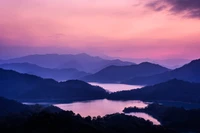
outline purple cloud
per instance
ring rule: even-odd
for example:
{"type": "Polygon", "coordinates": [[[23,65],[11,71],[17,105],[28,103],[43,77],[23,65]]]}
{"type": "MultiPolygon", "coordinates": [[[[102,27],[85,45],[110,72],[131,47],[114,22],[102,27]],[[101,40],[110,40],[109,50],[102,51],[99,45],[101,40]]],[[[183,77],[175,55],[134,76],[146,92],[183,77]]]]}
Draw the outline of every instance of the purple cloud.
{"type": "Polygon", "coordinates": [[[146,5],[146,6],[155,11],[160,11],[167,10],[174,14],[180,14],[186,17],[196,18],[200,18],[200,0],[155,0],[147,4],[146,5]]]}

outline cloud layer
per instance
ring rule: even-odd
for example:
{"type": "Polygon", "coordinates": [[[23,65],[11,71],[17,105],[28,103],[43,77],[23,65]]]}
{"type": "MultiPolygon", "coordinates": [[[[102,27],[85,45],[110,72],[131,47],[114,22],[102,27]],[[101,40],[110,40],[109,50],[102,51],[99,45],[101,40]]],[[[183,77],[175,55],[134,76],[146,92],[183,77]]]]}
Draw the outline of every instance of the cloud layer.
{"type": "Polygon", "coordinates": [[[168,10],[168,11],[173,13],[174,14],[180,14],[184,16],[184,17],[199,18],[200,20],[200,0],[154,0],[149,3],[145,5],[148,7],[149,7],[155,11],[159,11],[168,10]]]}

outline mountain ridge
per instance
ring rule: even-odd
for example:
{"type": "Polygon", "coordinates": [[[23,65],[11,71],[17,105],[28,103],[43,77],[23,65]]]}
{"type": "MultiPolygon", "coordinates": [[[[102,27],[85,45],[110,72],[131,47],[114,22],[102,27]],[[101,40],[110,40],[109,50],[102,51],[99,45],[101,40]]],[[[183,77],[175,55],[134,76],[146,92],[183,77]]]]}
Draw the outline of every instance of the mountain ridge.
{"type": "Polygon", "coordinates": [[[6,69],[8,70],[12,70],[16,71],[20,73],[25,73],[35,75],[44,78],[51,78],[56,80],[59,81],[67,80],[72,79],[77,79],[84,76],[89,75],[89,73],[83,72],[78,70],[74,68],[64,69],[55,69],[45,68],[38,66],[34,64],[26,63],[11,63],[9,64],[0,64],[0,68],[6,69]]]}
{"type": "Polygon", "coordinates": [[[170,69],[164,67],[157,64],[149,63],[150,62],[146,62],[142,63],[133,65],[121,66],[114,66],[116,65],[109,66],[105,68],[94,74],[86,76],[80,79],[82,80],[92,82],[111,82],[109,83],[116,82],[121,82],[125,80],[129,79],[133,77],[138,76],[152,75],[168,71],[170,71],[170,69]]]}
{"type": "Polygon", "coordinates": [[[177,68],[171,71],[158,74],[150,76],[142,76],[133,78],[126,81],[123,81],[123,83],[128,84],[135,84],[150,85],[159,83],[164,82],[168,80],[176,78],[182,80],[193,82],[200,82],[200,59],[197,59],[190,62],[191,63],[186,64],[179,68],[177,68]]]}
{"type": "Polygon", "coordinates": [[[113,93],[110,95],[109,96],[110,98],[108,99],[117,100],[135,100],[154,101],[158,100],[166,101],[170,101],[187,102],[200,103],[200,99],[199,95],[200,91],[200,83],[194,83],[177,79],[173,79],[171,80],[157,84],[151,86],[147,86],[140,89],[132,90],[128,91],[124,91],[113,93]]]}
{"type": "Polygon", "coordinates": [[[23,74],[10,70],[5,70],[0,68],[0,85],[1,87],[0,92],[0,96],[12,99],[14,99],[22,101],[44,101],[62,101],[69,102],[78,101],[91,100],[96,99],[105,98],[108,93],[107,91],[102,88],[97,86],[93,86],[85,82],[77,80],[71,80],[64,82],[58,82],[52,79],[44,79],[40,77],[32,75],[27,74],[23,74]]]}
{"type": "Polygon", "coordinates": [[[1,64],[10,63],[23,63],[25,62],[38,65],[38,66],[46,68],[52,68],[50,69],[57,68],[61,68],[59,69],[68,68],[75,68],[80,71],[84,71],[88,73],[94,73],[110,65],[117,65],[121,66],[126,65],[133,64],[135,63],[125,61],[117,60],[108,60],[101,58],[97,56],[91,56],[87,54],[83,53],[81,54],[60,54],[62,55],[56,54],[39,54],[24,56],[16,58],[5,60],[2,62],[1,63],[1,64]]]}

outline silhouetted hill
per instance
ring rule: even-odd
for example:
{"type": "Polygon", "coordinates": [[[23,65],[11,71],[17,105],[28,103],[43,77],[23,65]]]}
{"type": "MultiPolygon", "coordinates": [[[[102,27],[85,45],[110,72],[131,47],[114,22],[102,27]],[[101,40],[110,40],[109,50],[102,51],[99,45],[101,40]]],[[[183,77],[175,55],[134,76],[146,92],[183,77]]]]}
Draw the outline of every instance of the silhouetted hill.
{"type": "Polygon", "coordinates": [[[139,76],[147,76],[156,74],[161,73],[168,71],[170,70],[164,67],[160,66],[159,65],[146,62],[136,65],[122,66],[110,66],[92,75],[87,76],[82,78],[81,79],[85,81],[100,82],[119,82],[130,79],[131,78],[139,76]]]}
{"type": "Polygon", "coordinates": [[[134,64],[135,63],[121,61],[119,60],[106,60],[99,57],[95,57],[85,54],[79,54],[75,55],[67,54],[63,55],[53,54],[47,54],[45,55],[31,55],[18,58],[17,58],[6,60],[2,63],[25,63],[25,62],[33,64],[46,68],[54,68],[63,69],[72,68],[76,69],[80,71],[88,72],[89,73],[93,73],[98,71],[108,66],[113,65],[121,66],[134,64]]]}
{"type": "Polygon", "coordinates": [[[194,82],[200,82],[200,59],[192,61],[188,64],[184,65],[184,66],[171,71],[155,75],[151,76],[145,76],[135,77],[126,81],[122,82],[124,83],[129,84],[136,84],[149,85],[164,82],[174,78],[187,81],[194,82]]]}
{"type": "Polygon", "coordinates": [[[84,76],[89,75],[88,73],[80,71],[77,70],[72,68],[70,69],[53,69],[40,67],[36,65],[27,63],[12,63],[10,64],[1,64],[0,67],[1,68],[9,70],[13,70],[21,73],[25,73],[35,75],[44,78],[51,78],[60,81],[62,80],[77,79],[84,76]]]}
{"type": "Polygon", "coordinates": [[[0,117],[3,116],[9,115],[11,114],[15,114],[30,110],[30,109],[29,107],[18,102],[13,100],[9,100],[2,97],[0,97],[0,117]]]}
{"type": "Polygon", "coordinates": [[[13,115],[1,118],[0,121],[0,130],[1,132],[12,133],[34,133],[32,132],[39,133],[58,133],[56,132],[63,133],[129,133],[133,132],[140,133],[175,133],[175,131],[166,128],[161,126],[156,126],[154,125],[150,122],[143,119],[131,116],[129,116],[122,114],[115,114],[109,115],[102,117],[95,117],[91,118],[90,116],[84,118],[79,115],[77,115],[70,111],[64,111],[56,113],[43,112],[35,113],[34,113],[30,115],[24,114],[13,115]]]}
{"type": "Polygon", "coordinates": [[[54,80],[50,79],[43,79],[39,77],[33,75],[23,74],[10,70],[6,70],[0,69],[0,96],[2,96],[8,98],[22,100],[26,101],[30,100],[37,101],[62,101],[69,102],[83,100],[89,100],[94,99],[105,98],[107,94],[107,92],[102,88],[95,86],[93,86],[89,84],[82,81],[76,80],[72,80],[64,82],[58,82],[54,80]]]}
{"type": "Polygon", "coordinates": [[[156,118],[161,122],[163,126],[173,129],[180,130],[183,132],[200,132],[200,126],[199,128],[200,118],[200,109],[197,109],[187,110],[183,108],[171,107],[169,107],[157,104],[150,104],[145,108],[129,107],[124,109],[123,112],[127,113],[136,112],[140,112],[147,113],[151,115],[155,118],[156,118]]]}
{"type": "Polygon", "coordinates": [[[14,100],[10,100],[2,97],[0,97],[0,117],[12,115],[21,114],[23,113],[26,114],[36,113],[43,112],[55,113],[63,111],[59,108],[51,105],[25,105],[21,103],[14,100]]]}
{"type": "Polygon", "coordinates": [[[140,89],[127,91],[124,91],[113,93],[109,95],[109,99],[118,100],[137,100],[154,101],[158,100],[171,101],[193,102],[200,102],[200,95],[199,97],[200,91],[200,83],[192,83],[175,79],[172,80],[151,86],[148,86],[140,89]]]}

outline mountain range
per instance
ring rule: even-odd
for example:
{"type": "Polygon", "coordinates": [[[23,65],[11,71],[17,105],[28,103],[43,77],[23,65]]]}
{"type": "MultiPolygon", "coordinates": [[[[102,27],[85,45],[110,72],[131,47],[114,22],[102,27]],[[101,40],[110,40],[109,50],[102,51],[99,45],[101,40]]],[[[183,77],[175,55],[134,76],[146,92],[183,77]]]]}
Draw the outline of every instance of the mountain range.
{"type": "Polygon", "coordinates": [[[159,64],[160,65],[168,68],[173,69],[183,66],[185,64],[189,63],[191,60],[190,59],[178,58],[161,59],[157,59],[143,58],[127,58],[115,57],[101,56],[104,57],[106,59],[119,59],[121,60],[133,62],[137,64],[144,62],[150,62],[155,64],[159,64]]]}
{"type": "Polygon", "coordinates": [[[147,86],[140,89],[110,93],[110,94],[102,88],[97,86],[93,86],[83,81],[77,80],[71,80],[63,82],[58,82],[52,79],[45,79],[32,75],[27,74],[23,74],[10,70],[0,69],[0,96],[21,101],[29,102],[69,102],[90,100],[101,99],[107,98],[113,100],[131,100],[154,101],[160,100],[165,101],[175,101],[188,102],[199,103],[200,101],[199,92],[200,94],[200,83],[193,83],[176,79],[173,79],[166,82],[161,83],[151,86],[147,86]]]}
{"type": "Polygon", "coordinates": [[[1,64],[16,63],[28,63],[37,65],[41,67],[55,69],[53,68],[60,69],[65,69],[72,68],[76,69],[80,71],[83,71],[87,73],[93,73],[97,72],[102,69],[108,66],[113,65],[121,66],[134,64],[135,63],[129,62],[118,60],[109,60],[103,59],[99,57],[94,57],[84,53],[83,54],[79,54],[75,55],[69,54],[61,55],[55,54],[37,55],[30,55],[22,57],[5,60],[0,62],[1,64]]]}
{"type": "Polygon", "coordinates": [[[142,76],[134,77],[128,80],[124,81],[123,82],[123,83],[128,84],[135,84],[150,85],[159,83],[167,81],[171,79],[177,78],[178,79],[186,81],[195,82],[200,82],[200,59],[196,59],[198,60],[194,60],[187,64],[181,67],[174,70],[158,74],[150,76],[142,76]]]}
{"type": "Polygon", "coordinates": [[[0,69],[0,87],[1,85],[0,92],[0,96],[12,99],[16,99],[22,101],[63,101],[67,102],[78,101],[90,100],[95,99],[104,98],[108,95],[107,91],[100,87],[91,85],[82,81],[76,80],[71,80],[64,82],[58,82],[52,79],[45,79],[32,75],[27,74],[23,74],[10,70],[8,70],[0,69]]]}
{"type": "Polygon", "coordinates": [[[50,78],[54,79],[58,81],[62,81],[72,79],[80,79],[78,78],[83,77],[88,75],[90,74],[85,72],[79,71],[73,68],[65,69],[55,69],[45,68],[38,66],[34,64],[26,63],[11,63],[9,64],[0,64],[0,68],[6,69],[8,70],[12,70],[16,71],[20,73],[25,73],[35,75],[44,78],[50,78]]]}
{"type": "Polygon", "coordinates": [[[138,59],[134,58],[136,59],[130,59],[130,61],[132,61],[136,63],[147,62],[151,62],[157,64],[159,64],[166,67],[171,69],[175,69],[180,67],[187,63],[188,63],[192,60],[186,59],[176,59],[178,58],[170,59],[157,59],[159,60],[153,59],[147,59],[149,58],[145,59],[146,58],[142,59],[138,59]]]}
{"type": "Polygon", "coordinates": [[[86,76],[82,78],[81,79],[81,80],[93,82],[106,82],[110,83],[117,82],[117,83],[130,79],[134,77],[143,76],[148,76],[157,74],[170,71],[169,69],[156,64],[154,64],[147,62],[142,63],[137,65],[120,66],[111,66],[107,67],[96,73],[91,75],[86,76]]]}
{"type": "Polygon", "coordinates": [[[116,100],[134,100],[153,101],[172,101],[187,102],[200,103],[200,95],[199,97],[200,91],[200,83],[191,83],[189,82],[176,79],[172,79],[172,80],[151,86],[147,86],[140,89],[126,91],[116,92],[109,95],[109,99],[116,100]]]}

